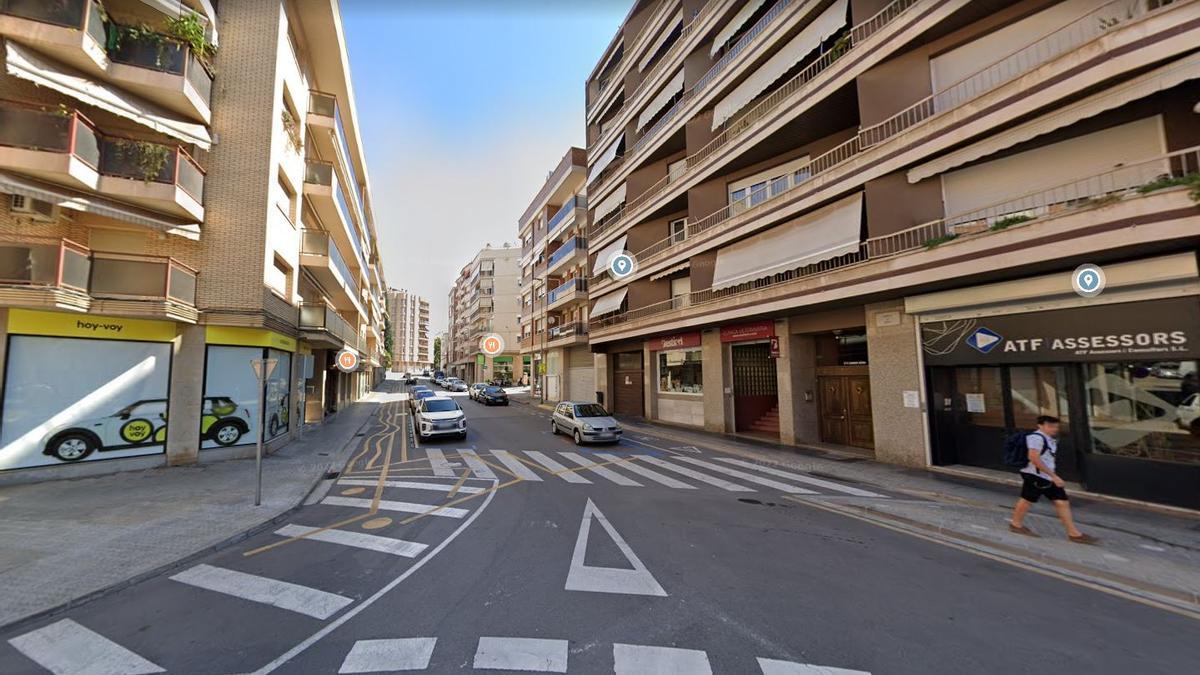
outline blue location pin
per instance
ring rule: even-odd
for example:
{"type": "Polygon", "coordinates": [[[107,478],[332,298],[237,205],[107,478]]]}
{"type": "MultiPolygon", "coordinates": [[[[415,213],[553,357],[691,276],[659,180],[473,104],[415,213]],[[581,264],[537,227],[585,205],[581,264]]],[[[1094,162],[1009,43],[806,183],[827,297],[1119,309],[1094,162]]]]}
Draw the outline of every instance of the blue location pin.
{"type": "Polygon", "coordinates": [[[1099,295],[1104,289],[1106,281],[1103,271],[1098,265],[1086,264],[1076,268],[1072,275],[1072,286],[1077,294],[1084,297],[1093,297],[1099,295]]]}
{"type": "Polygon", "coordinates": [[[622,252],[613,256],[610,261],[609,266],[610,273],[616,278],[623,278],[632,274],[635,270],[636,263],[631,255],[626,252],[622,252]]]}

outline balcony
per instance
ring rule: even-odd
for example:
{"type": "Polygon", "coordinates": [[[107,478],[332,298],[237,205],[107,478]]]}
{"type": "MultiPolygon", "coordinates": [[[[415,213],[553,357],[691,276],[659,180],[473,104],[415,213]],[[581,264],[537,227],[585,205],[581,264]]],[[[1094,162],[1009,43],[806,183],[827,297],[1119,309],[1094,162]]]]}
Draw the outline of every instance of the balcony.
{"type": "Polygon", "coordinates": [[[366,313],[359,300],[359,289],[353,273],[335,244],[327,233],[307,229],[302,232],[300,264],[310,271],[328,294],[337,309],[343,311],[353,311],[365,316],[366,313]]]}
{"type": "Polygon", "coordinates": [[[182,147],[103,134],[84,116],[77,111],[0,101],[0,168],[10,169],[64,186],[91,191],[195,222],[204,220],[203,197],[205,178],[204,171],[182,147]]]}
{"type": "Polygon", "coordinates": [[[547,347],[556,347],[567,346],[577,344],[586,344],[588,340],[588,327],[586,323],[580,322],[575,322],[561,325],[553,326],[547,331],[547,347]]]}
{"type": "Polygon", "coordinates": [[[107,18],[100,2],[88,0],[0,0],[0,35],[12,37],[88,75],[118,84],[124,89],[175,112],[209,123],[211,116],[210,104],[213,76],[190,45],[165,35],[114,23],[107,18]]]}
{"type": "Polygon", "coordinates": [[[362,346],[358,331],[337,312],[334,307],[322,302],[300,304],[299,325],[305,339],[319,346],[331,349],[341,349],[345,347],[361,350],[362,346]]]}
{"type": "Polygon", "coordinates": [[[22,240],[0,242],[0,305],[95,312],[126,316],[159,318],[194,323],[199,319],[195,304],[197,271],[172,258],[96,251],[66,239],[26,238],[22,240]]]}
{"type": "Polygon", "coordinates": [[[580,278],[575,278],[566,281],[547,293],[546,300],[546,309],[551,310],[576,301],[587,301],[587,280],[580,278]]]}
{"type": "Polygon", "coordinates": [[[546,274],[555,274],[557,270],[576,264],[586,263],[587,257],[587,245],[586,240],[580,237],[575,237],[568,240],[553,253],[548,258],[546,270],[546,274]]]}
{"type": "Polygon", "coordinates": [[[306,122],[317,145],[318,151],[321,157],[337,158],[343,175],[351,185],[349,190],[357,223],[365,223],[365,202],[355,168],[339,105],[335,96],[317,91],[310,91],[308,114],[306,122]]]}
{"type": "Polygon", "coordinates": [[[311,198],[314,209],[323,223],[339,223],[340,227],[330,228],[338,238],[351,247],[355,254],[357,267],[364,270],[368,268],[351,211],[342,185],[332,163],[320,161],[310,160],[306,164],[303,193],[311,198]]]}
{"type": "MultiPolygon", "coordinates": [[[[547,241],[554,241],[558,228],[577,221],[582,212],[586,211],[587,205],[587,201],[585,195],[575,195],[563,205],[558,210],[547,223],[547,241]]],[[[564,227],[562,231],[566,233],[567,229],[564,227]]]]}

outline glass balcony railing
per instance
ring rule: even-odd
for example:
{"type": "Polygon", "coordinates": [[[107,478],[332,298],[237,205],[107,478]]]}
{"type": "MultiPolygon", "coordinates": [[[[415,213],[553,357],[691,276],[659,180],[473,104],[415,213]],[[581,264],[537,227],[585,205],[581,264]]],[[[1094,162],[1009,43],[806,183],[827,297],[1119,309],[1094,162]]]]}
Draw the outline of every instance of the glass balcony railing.
{"type": "Polygon", "coordinates": [[[195,270],[172,258],[107,252],[92,252],[86,247],[66,239],[32,239],[27,241],[0,242],[0,284],[55,287],[88,293],[96,297],[113,297],[137,299],[169,299],[194,307],[197,275],[195,270]]]}
{"type": "Polygon", "coordinates": [[[557,249],[548,259],[547,268],[553,267],[559,262],[571,256],[573,252],[582,247],[586,246],[585,240],[579,237],[575,237],[570,239],[557,249]]]}
{"type": "Polygon", "coordinates": [[[196,201],[202,203],[204,188],[204,172],[190,155],[181,146],[168,146],[154,142],[107,136],[100,139],[100,173],[150,182],[173,184],[179,187],[196,201]]]}
{"type": "Polygon", "coordinates": [[[552,304],[558,300],[564,298],[569,294],[579,291],[587,290],[586,280],[582,278],[575,278],[566,281],[547,293],[546,300],[547,305],[552,304]]]}
{"type": "Polygon", "coordinates": [[[571,213],[577,208],[586,208],[586,197],[582,195],[576,195],[566,202],[554,215],[547,224],[547,234],[552,233],[558,225],[562,223],[570,213],[571,213]]]}
{"type": "Polygon", "coordinates": [[[299,322],[301,330],[314,331],[324,331],[352,347],[359,348],[360,342],[358,332],[330,306],[321,302],[300,304],[300,318],[299,322]]]}
{"type": "Polygon", "coordinates": [[[357,297],[359,293],[359,288],[355,278],[340,252],[327,233],[318,231],[306,230],[302,232],[302,241],[301,254],[323,256],[328,258],[333,266],[340,274],[354,296],[357,297]]]}
{"type": "Polygon", "coordinates": [[[27,241],[0,242],[0,284],[55,287],[87,292],[91,268],[90,250],[85,247],[65,239],[32,239],[27,241]]]}
{"type": "MultiPolygon", "coordinates": [[[[107,30],[112,37],[107,44],[109,58],[114,62],[177,75],[185,78],[199,93],[206,104],[210,103],[213,76],[196,56],[190,45],[160,34],[150,33],[142,29],[109,23],[107,30]]],[[[96,23],[93,19],[89,19],[89,25],[96,23]]]]}
{"type": "Polygon", "coordinates": [[[349,151],[349,145],[336,96],[316,91],[310,91],[309,109],[312,113],[333,118],[335,130],[351,185],[357,213],[361,218],[357,221],[365,226],[365,200],[361,192],[360,184],[356,174],[352,157],[349,151]]]}
{"type": "Polygon", "coordinates": [[[0,0],[0,13],[34,21],[72,28],[81,29],[85,27],[90,7],[96,4],[88,0],[0,0]]]}
{"type": "Polygon", "coordinates": [[[335,172],[332,163],[311,160],[306,163],[305,182],[311,184],[326,186],[331,188],[336,206],[347,228],[350,240],[360,266],[365,270],[367,267],[366,260],[359,241],[352,216],[340,182],[334,180],[335,172]]]}

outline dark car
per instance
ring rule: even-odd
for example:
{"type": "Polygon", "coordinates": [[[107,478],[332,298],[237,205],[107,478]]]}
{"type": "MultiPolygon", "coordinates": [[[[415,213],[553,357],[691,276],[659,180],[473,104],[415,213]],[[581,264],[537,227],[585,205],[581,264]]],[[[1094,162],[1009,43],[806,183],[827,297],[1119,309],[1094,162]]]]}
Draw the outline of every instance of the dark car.
{"type": "Polygon", "coordinates": [[[424,399],[436,397],[438,395],[434,392],[426,389],[420,389],[413,392],[410,398],[410,405],[414,412],[418,409],[421,403],[424,399]]]}
{"type": "Polygon", "coordinates": [[[487,405],[503,405],[507,406],[510,402],[507,394],[503,388],[495,386],[487,386],[479,391],[476,395],[476,400],[487,405]]]}

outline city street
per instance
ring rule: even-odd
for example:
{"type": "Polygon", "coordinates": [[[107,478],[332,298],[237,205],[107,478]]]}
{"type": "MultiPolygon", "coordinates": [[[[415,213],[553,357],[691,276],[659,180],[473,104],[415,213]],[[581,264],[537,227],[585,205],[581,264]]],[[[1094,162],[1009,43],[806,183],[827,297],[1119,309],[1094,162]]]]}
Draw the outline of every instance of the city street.
{"type": "Polygon", "coordinates": [[[1179,673],[1200,661],[1195,619],[810,507],[805,502],[916,499],[904,493],[781,470],[699,447],[678,448],[639,429],[616,446],[576,447],[567,437],[551,435],[547,411],[525,404],[488,408],[460,396],[470,429],[468,439],[418,443],[412,436],[407,404],[393,379],[378,416],[357,439],[352,459],[328,493],[269,531],[72,610],[9,628],[0,639],[0,673],[242,673],[384,672],[408,670],[663,673],[800,673],[858,671],[877,673],[1028,672],[1179,673]]]}

